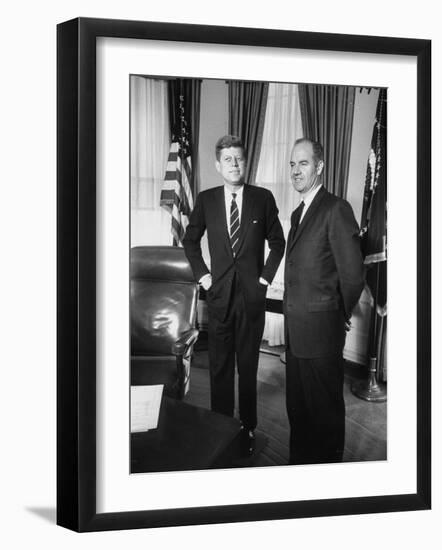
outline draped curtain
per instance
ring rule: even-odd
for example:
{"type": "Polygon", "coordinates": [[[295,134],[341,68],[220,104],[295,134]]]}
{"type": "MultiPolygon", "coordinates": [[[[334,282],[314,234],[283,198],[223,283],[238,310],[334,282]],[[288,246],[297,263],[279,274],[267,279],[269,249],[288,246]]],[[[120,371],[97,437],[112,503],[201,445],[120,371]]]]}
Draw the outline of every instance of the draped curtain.
{"type": "Polygon", "coordinates": [[[265,120],[265,115],[268,93],[268,83],[256,82],[228,81],[229,111],[229,133],[240,137],[248,151],[248,160],[245,178],[249,184],[255,184],[265,120]]]}
{"type": "Polygon", "coordinates": [[[299,95],[304,136],[319,142],[324,146],[324,169],[323,184],[331,192],[344,199],[347,193],[348,177],[354,109],[355,88],[343,86],[299,84],[299,95]]]}
{"type": "Polygon", "coordinates": [[[144,245],[172,245],[172,238],[170,232],[170,215],[160,205],[160,195],[168,158],[170,141],[167,82],[141,76],[131,76],[130,85],[130,137],[131,141],[130,156],[131,214],[131,246],[144,245]]]}
{"type": "MultiPolygon", "coordinates": [[[[293,188],[290,181],[290,161],[291,151],[295,140],[303,135],[298,92],[298,86],[294,84],[270,83],[269,87],[267,104],[260,157],[257,170],[256,184],[272,191],[279,211],[279,216],[286,239],[290,228],[290,215],[299,203],[299,195],[293,188]]],[[[269,345],[279,345],[284,344],[284,328],[282,315],[267,312],[263,338],[268,341],[269,345]]],[[[282,299],[284,284],[284,274],[285,258],[284,256],[267,295],[271,298],[282,299]]]]}
{"type": "Polygon", "coordinates": [[[299,195],[293,188],[290,181],[290,161],[291,151],[295,140],[303,135],[297,84],[270,83],[260,157],[257,170],[256,181],[257,185],[265,187],[271,190],[275,198],[279,211],[279,215],[281,222],[287,221],[289,224],[291,214],[298,204],[299,200],[299,195]]]}

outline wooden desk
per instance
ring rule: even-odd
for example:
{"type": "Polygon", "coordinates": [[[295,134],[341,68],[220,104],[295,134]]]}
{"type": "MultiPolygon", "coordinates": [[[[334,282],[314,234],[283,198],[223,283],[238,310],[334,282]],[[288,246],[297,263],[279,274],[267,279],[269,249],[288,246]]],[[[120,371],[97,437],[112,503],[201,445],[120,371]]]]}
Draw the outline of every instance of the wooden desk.
{"type": "Polygon", "coordinates": [[[131,434],[131,473],[209,469],[217,467],[230,467],[229,460],[235,447],[238,443],[240,424],[238,420],[195,406],[163,396],[157,429],[144,432],[131,434]]]}

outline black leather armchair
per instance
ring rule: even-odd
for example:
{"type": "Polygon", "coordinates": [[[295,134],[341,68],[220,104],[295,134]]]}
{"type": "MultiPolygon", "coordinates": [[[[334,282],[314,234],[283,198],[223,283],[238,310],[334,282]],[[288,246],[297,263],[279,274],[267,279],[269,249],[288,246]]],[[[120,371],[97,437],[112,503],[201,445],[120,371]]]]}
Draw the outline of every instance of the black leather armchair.
{"type": "Polygon", "coordinates": [[[190,372],[190,362],[194,344],[197,339],[196,318],[198,294],[198,286],[182,248],[167,246],[145,246],[131,248],[131,385],[164,384],[164,394],[182,399],[190,372]]]}

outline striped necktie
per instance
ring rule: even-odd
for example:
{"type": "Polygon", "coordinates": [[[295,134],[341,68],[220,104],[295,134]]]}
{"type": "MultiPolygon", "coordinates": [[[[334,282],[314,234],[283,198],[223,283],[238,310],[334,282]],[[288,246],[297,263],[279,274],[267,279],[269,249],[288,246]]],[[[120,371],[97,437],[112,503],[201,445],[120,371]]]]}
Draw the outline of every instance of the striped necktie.
{"type": "Polygon", "coordinates": [[[235,256],[237,252],[239,239],[239,229],[240,225],[239,220],[239,212],[238,207],[236,201],[236,193],[232,193],[232,198],[230,210],[230,239],[233,255],[235,256]]]}

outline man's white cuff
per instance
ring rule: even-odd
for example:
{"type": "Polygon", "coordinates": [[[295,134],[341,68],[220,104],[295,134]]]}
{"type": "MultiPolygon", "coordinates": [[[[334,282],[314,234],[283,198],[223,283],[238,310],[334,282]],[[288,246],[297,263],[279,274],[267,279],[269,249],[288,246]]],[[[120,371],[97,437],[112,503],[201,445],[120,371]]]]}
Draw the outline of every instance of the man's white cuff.
{"type": "Polygon", "coordinates": [[[208,281],[208,282],[212,280],[212,277],[210,273],[206,273],[206,274],[202,276],[198,282],[200,283],[198,284],[203,284],[204,281],[208,281]]]}

